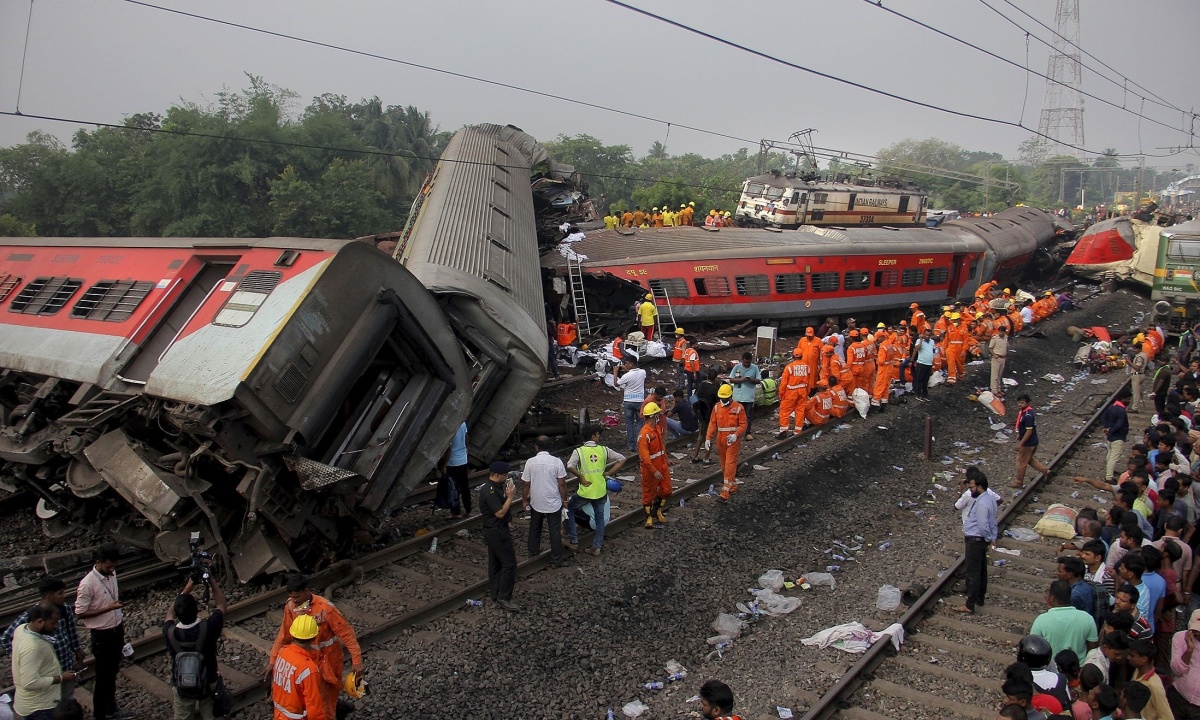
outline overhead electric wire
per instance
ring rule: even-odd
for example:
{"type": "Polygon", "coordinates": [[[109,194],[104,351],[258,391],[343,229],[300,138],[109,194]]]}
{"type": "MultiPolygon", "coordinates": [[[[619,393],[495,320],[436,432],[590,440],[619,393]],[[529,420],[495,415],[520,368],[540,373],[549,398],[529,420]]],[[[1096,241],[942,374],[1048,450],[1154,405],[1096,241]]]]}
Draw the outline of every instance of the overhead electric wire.
{"type": "MultiPolygon", "coordinates": [[[[508,165],[495,162],[445,158],[408,153],[388,151],[373,147],[357,148],[341,147],[295,141],[245,137],[189,130],[173,129],[158,127],[141,127],[109,122],[7,111],[0,111],[0,116],[16,117],[62,123],[93,126],[135,132],[145,132],[158,134],[277,146],[373,156],[393,157],[434,162],[447,162],[468,165],[477,165],[527,171],[533,169],[527,165],[508,165]]],[[[662,178],[650,178],[599,173],[575,170],[582,177],[617,180],[648,184],[662,183],[679,187],[730,192],[736,192],[741,189],[678,181],[662,178]]]]}
{"type": "MultiPolygon", "coordinates": [[[[902,96],[891,92],[796,63],[725,38],[619,0],[603,0],[610,4],[720,44],[777,64],[888,98],[939,112],[998,125],[1018,128],[1061,146],[1085,153],[1102,154],[1097,151],[1060,140],[1042,132],[1027,127],[1020,121],[1016,122],[955,109],[902,96]]],[[[1144,154],[1128,154],[1117,157],[1140,157],[1144,154]]]]}
{"type": "Polygon", "coordinates": [[[556,100],[674,127],[687,129],[699,133],[750,144],[758,144],[758,140],[747,139],[730,134],[657,118],[639,113],[553,93],[537,90],[506,82],[450,70],[367,51],[304,37],[167,7],[140,0],[122,0],[129,4],[203,21],[323,48],[383,61],[458,78],[556,100]]]}
{"type": "Polygon", "coordinates": [[[1075,91],[1084,96],[1153,123],[1188,136],[1188,130],[1173,126],[1144,115],[1140,112],[1086,91],[1081,88],[1056,79],[1049,75],[1039,72],[964,39],[951,34],[925,22],[883,5],[881,0],[862,0],[868,4],[950,40],[968,47],[995,59],[1056,84],[1075,91]]]}
{"type": "MultiPolygon", "coordinates": [[[[1069,39],[1063,36],[1043,22],[1009,0],[1002,0],[1006,3],[1054,35],[1102,65],[1123,79],[1126,83],[1130,83],[1150,94],[1155,100],[1135,92],[1134,95],[1159,105],[1165,108],[1188,114],[1195,115],[1195,113],[1181,108],[1172,104],[1164,98],[1142,85],[1130,79],[1124,74],[1069,39]]],[[[1080,63],[1085,67],[1102,78],[1108,80],[1116,85],[1121,85],[1093,68],[1080,63]]],[[[990,5],[984,0],[979,0],[985,5],[1023,30],[1020,25],[1016,23],[990,5]]]]}

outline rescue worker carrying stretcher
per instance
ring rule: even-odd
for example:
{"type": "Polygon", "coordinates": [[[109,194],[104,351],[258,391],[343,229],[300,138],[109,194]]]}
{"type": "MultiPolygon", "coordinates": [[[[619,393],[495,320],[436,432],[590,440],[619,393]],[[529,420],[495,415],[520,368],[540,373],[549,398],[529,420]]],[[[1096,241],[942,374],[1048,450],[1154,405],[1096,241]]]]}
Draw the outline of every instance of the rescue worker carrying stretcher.
{"type": "MultiPolygon", "coordinates": [[[[705,450],[710,450],[715,436],[719,461],[723,471],[724,485],[719,497],[722,502],[728,501],[731,494],[737,490],[736,475],[741,442],[747,431],[748,425],[745,411],[740,403],[733,401],[733,387],[728,384],[723,384],[718,391],[718,404],[713,410],[710,418],[705,446],[705,450]]],[[[803,425],[803,415],[797,415],[797,426],[800,430],[803,425]]]]}
{"type": "Polygon", "coordinates": [[[641,463],[642,483],[642,502],[646,517],[644,527],[648,529],[663,525],[668,521],[664,514],[663,504],[672,495],[672,488],[669,464],[665,448],[665,441],[659,420],[662,411],[657,403],[651,402],[644,405],[642,409],[644,424],[639,434],[638,443],[638,450],[641,463]]]}

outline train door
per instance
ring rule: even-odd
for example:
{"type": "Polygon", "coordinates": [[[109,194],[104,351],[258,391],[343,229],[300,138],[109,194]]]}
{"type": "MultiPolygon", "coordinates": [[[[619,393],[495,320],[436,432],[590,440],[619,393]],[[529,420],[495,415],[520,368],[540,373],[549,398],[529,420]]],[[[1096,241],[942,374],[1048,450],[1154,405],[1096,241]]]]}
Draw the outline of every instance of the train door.
{"type": "Polygon", "coordinates": [[[207,298],[215,291],[234,268],[234,261],[213,261],[205,264],[195,276],[186,290],[146,339],[133,357],[118,376],[122,380],[136,384],[144,384],[169,347],[207,298]]]}
{"type": "Polygon", "coordinates": [[[906,195],[902,195],[899,200],[898,211],[897,209],[898,214],[903,214],[907,213],[910,199],[910,197],[906,195]]]}
{"type": "Polygon", "coordinates": [[[851,211],[854,210],[857,193],[850,193],[848,197],[847,211],[851,211]]]}
{"type": "Polygon", "coordinates": [[[958,296],[959,291],[970,276],[971,272],[968,268],[969,256],[964,254],[955,254],[951,264],[949,283],[947,294],[947,298],[954,298],[958,296]]]}

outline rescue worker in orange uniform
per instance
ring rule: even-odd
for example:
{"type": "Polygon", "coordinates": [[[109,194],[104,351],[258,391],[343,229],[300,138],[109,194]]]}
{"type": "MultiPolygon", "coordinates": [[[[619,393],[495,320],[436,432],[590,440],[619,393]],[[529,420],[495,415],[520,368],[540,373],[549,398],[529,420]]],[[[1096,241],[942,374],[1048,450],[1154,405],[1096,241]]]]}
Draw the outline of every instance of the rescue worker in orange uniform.
{"type": "Polygon", "coordinates": [[[271,692],[274,705],[273,720],[334,720],[335,715],[328,714],[323,696],[321,672],[317,659],[320,654],[316,646],[319,627],[311,615],[299,615],[287,626],[290,642],[273,654],[273,659],[268,672],[271,678],[271,692]]]}
{"type": "Polygon", "coordinates": [[[968,335],[967,328],[961,323],[961,314],[954,312],[951,316],[951,323],[945,334],[946,341],[945,347],[948,379],[947,384],[953,385],[961,378],[965,378],[965,365],[966,343],[968,335]]]}
{"type": "MultiPolygon", "coordinates": [[[[858,373],[856,371],[856,347],[858,346],[860,334],[857,329],[852,329],[847,332],[847,344],[845,348],[845,360],[844,364],[846,373],[848,377],[844,375],[839,376],[844,387],[848,395],[853,395],[853,391],[858,387],[857,382],[858,373]]],[[[861,359],[857,362],[861,364],[861,359]]]]}
{"type": "Polygon", "coordinates": [[[659,228],[663,227],[663,216],[659,211],[659,207],[654,207],[653,212],[651,216],[651,223],[652,227],[659,228]]]}
{"type": "Polygon", "coordinates": [[[1020,332],[1024,327],[1024,323],[1021,317],[1019,309],[1014,302],[1010,307],[1007,313],[1013,329],[1013,333],[1020,332]]]}
{"type": "Polygon", "coordinates": [[[694,393],[699,383],[699,376],[701,369],[700,357],[698,351],[689,344],[685,349],[682,354],[684,377],[685,375],[687,397],[690,398],[694,393]]]}
{"type": "Polygon", "coordinates": [[[844,392],[850,393],[854,390],[853,375],[847,362],[840,357],[835,350],[833,355],[830,360],[829,380],[837,379],[844,392]]]}
{"type": "Polygon", "coordinates": [[[355,634],[349,623],[332,602],[309,591],[309,578],[301,574],[294,574],[287,579],[288,600],[284,605],[283,620],[269,656],[268,674],[275,671],[277,657],[291,636],[290,631],[298,617],[307,616],[314,620],[318,629],[314,642],[314,656],[319,672],[319,685],[325,716],[331,719],[335,717],[337,699],[343,686],[344,648],[350,651],[352,667],[357,677],[364,674],[362,653],[355,634]]]}
{"type": "Polygon", "coordinates": [[[621,336],[617,336],[614,340],[612,346],[612,354],[618,362],[618,366],[623,358],[624,340],[621,336]]]}
{"type": "MultiPolygon", "coordinates": [[[[810,389],[814,380],[807,365],[803,359],[804,350],[798,347],[793,351],[793,359],[782,369],[779,384],[780,403],[779,420],[779,435],[781,439],[787,436],[791,419],[795,415],[795,432],[799,433],[803,430],[804,413],[810,389]]],[[[710,422],[710,435],[712,426],[710,422]]]]}
{"type": "Polygon", "coordinates": [[[818,380],[824,379],[828,384],[830,376],[832,359],[836,357],[835,352],[834,344],[827,339],[821,343],[821,354],[819,364],[819,369],[817,375],[818,380]]]}
{"type": "Polygon", "coordinates": [[[627,210],[621,217],[621,223],[625,228],[629,228],[633,226],[634,216],[632,212],[627,210]]]}
{"type": "MultiPolygon", "coordinates": [[[[854,386],[869,391],[870,387],[869,380],[872,369],[867,367],[868,342],[865,338],[869,331],[864,330],[859,333],[860,339],[850,345],[847,350],[851,372],[854,376],[854,386]]],[[[851,336],[855,337],[855,331],[851,331],[851,336]]]]}
{"type": "Polygon", "coordinates": [[[973,334],[974,339],[982,345],[986,345],[994,333],[994,325],[991,313],[986,311],[977,317],[973,334]]]}
{"type": "Polygon", "coordinates": [[[872,407],[883,409],[883,405],[888,403],[891,382],[897,369],[900,352],[895,346],[893,337],[884,335],[881,339],[878,349],[876,364],[876,375],[871,402],[872,407]]]}
{"type": "Polygon", "coordinates": [[[665,447],[666,443],[659,420],[662,410],[656,403],[648,403],[642,407],[644,423],[638,437],[638,450],[641,463],[642,483],[642,503],[646,517],[644,527],[648,529],[665,524],[667,520],[663,512],[663,505],[670,498],[672,491],[670,469],[665,447]]]}
{"type": "Polygon", "coordinates": [[[820,367],[821,340],[816,338],[814,329],[810,326],[805,329],[805,336],[797,343],[797,349],[801,351],[801,360],[808,368],[809,385],[810,391],[818,376],[820,367]]]}
{"type": "MultiPolygon", "coordinates": [[[[733,401],[733,386],[724,383],[719,389],[717,394],[719,402],[712,412],[706,437],[705,450],[711,450],[715,438],[720,467],[722,467],[724,484],[719,499],[724,502],[729,500],[731,494],[737,491],[736,476],[741,443],[748,429],[748,423],[745,410],[740,403],[733,401]]],[[[804,420],[797,418],[802,426],[804,420]]]]}
{"type": "Polygon", "coordinates": [[[908,325],[915,328],[919,336],[928,324],[926,317],[918,304],[914,302],[909,305],[912,315],[908,325]]]}
{"type": "Polygon", "coordinates": [[[809,399],[805,411],[805,418],[809,425],[819,426],[827,423],[832,415],[834,403],[833,395],[826,384],[818,382],[818,392],[809,399]]]}
{"type": "Polygon", "coordinates": [[[831,376],[829,383],[829,390],[832,396],[832,409],[831,413],[834,418],[841,418],[845,416],[849,410],[850,406],[850,400],[841,384],[837,376],[831,376]]]}
{"type": "Polygon", "coordinates": [[[951,322],[952,309],[948,306],[944,306],[942,315],[934,324],[934,334],[944,336],[951,322]]]}
{"type": "Polygon", "coordinates": [[[672,359],[676,366],[679,379],[679,385],[683,385],[685,381],[685,371],[683,365],[683,354],[689,344],[685,331],[681,328],[675,328],[675,334],[676,338],[672,353],[672,359]]]}
{"type": "Polygon", "coordinates": [[[634,211],[632,217],[632,223],[634,227],[641,227],[646,218],[646,214],[637,206],[634,211]]]}

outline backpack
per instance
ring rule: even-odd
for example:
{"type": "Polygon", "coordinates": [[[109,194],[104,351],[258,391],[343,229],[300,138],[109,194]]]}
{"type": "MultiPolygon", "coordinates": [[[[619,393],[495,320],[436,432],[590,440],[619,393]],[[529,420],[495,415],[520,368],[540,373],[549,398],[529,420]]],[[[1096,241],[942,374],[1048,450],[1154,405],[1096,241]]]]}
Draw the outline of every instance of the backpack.
{"type": "Polygon", "coordinates": [[[181,697],[187,699],[203,699],[209,695],[209,682],[203,653],[208,629],[207,620],[198,624],[198,635],[195,641],[187,642],[181,640],[177,625],[167,636],[167,644],[175,654],[172,683],[181,697]]]}
{"type": "Polygon", "coordinates": [[[1112,611],[1113,600],[1112,596],[1103,583],[1088,581],[1088,584],[1093,588],[1095,599],[1095,619],[1098,629],[1104,625],[1112,611]]]}

